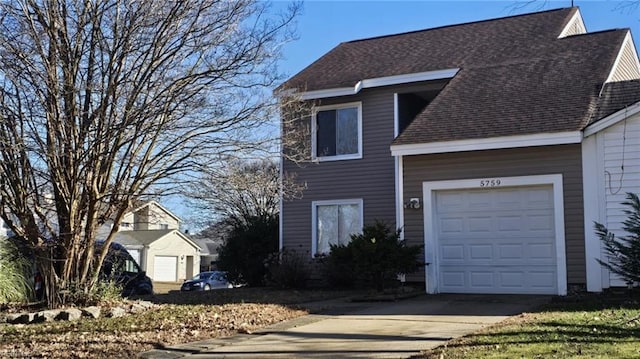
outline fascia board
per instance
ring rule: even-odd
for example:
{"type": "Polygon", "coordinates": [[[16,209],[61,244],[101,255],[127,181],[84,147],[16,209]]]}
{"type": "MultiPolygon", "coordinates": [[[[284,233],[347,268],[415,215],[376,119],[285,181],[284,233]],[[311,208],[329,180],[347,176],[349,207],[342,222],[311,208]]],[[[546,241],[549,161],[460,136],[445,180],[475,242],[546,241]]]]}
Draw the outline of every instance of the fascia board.
{"type": "Polygon", "coordinates": [[[610,127],[631,116],[637,115],[640,111],[640,102],[634,103],[634,104],[620,110],[590,125],[586,127],[583,131],[585,138],[605,129],[610,127]]]}
{"type": "Polygon", "coordinates": [[[532,135],[509,136],[479,139],[474,139],[451,141],[401,145],[391,145],[391,151],[393,156],[397,156],[430,154],[499,149],[526,147],[581,143],[583,134],[579,131],[568,131],[570,132],[548,133],[544,133],[532,135]]]}
{"type": "Polygon", "coordinates": [[[362,80],[358,82],[352,87],[345,87],[319,90],[303,92],[298,94],[302,100],[308,100],[353,95],[359,93],[362,89],[369,88],[373,88],[401,84],[450,78],[454,77],[460,69],[458,68],[447,69],[415,73],[398,75],[367,79],[362,80]]]}

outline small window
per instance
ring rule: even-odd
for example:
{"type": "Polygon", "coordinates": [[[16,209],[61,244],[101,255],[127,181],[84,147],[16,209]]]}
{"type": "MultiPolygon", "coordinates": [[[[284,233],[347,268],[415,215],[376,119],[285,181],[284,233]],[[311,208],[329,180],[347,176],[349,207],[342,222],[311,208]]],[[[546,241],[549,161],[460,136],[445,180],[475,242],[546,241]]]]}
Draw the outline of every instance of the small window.
{"type": "Polygon", "coordinates": [[[363,226],[363,203],[361,199],[354,199],[352,200],[324,201],[313,202],[313,237],[312,249],[313,255],[320,254],[328,254],[330,250],[330,245],[344,245],[350,242],[352,234],[360,233],[363,226]]]}
{"type": "Polygon", "coordinates": [[[160,227],[160,229],[167,230],[165,229],[169,229],[169,228],[168,224],[163,224],[165,223],[159,225],[160,227]]]}
{"type": "Polygon", "coordinates": [[[315,159],[324,160],[357,159],[362,157],[361,152],[362,143],[361,128],[361,103],[352,103],[337,106],[325,107],[320,107],[315,113],[314,119],[315,123],[312,134],[313,148],[313,155],[315,159]]]}

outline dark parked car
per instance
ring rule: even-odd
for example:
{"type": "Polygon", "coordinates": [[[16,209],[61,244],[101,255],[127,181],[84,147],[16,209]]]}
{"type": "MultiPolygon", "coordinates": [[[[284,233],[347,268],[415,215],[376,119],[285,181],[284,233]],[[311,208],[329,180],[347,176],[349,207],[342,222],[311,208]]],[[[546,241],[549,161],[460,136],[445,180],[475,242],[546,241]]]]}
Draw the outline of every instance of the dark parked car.
{"type": "MultiPolygon", "coordinates": [[[[113,281],[122,287],[122,296],[128,296],[153,294],[153,285],[151,280],[132,257],[125,247],[118,243],[111,243],[109,250],[101,268],[99,276],[101,281],[113,281]]],[[[34,277],[34,287],[37,299],[44,299],[44,292],[43,279],[40,273],[36,273],[34,277]]],[[[101,241],[96,244],[96,255],[100,252],[103,246],[101,241]]]]}
{"type": "MultiPolygon", "coordinates": [[[[112,280],[123,287],[122,296],[128,296],[153,294],[153,285],[151,280],[132,257],[125,247],[118,243],[111,243],[108,253],[104,261],[100,273],[101,280],[112,280]]],[[[101,249],[102,244],[98,243],[96,250],[97,253],[101,249]]]]}
{"type": "Polygon", "coordinates": [[[181,291],[205,291],[213,289],[228,288],[233,288],[233,286],[227,279],[226,272],[220,271],[210,271],[206,272],[202,272],[190,279],[184,282],[181,287],[181,291]]]}

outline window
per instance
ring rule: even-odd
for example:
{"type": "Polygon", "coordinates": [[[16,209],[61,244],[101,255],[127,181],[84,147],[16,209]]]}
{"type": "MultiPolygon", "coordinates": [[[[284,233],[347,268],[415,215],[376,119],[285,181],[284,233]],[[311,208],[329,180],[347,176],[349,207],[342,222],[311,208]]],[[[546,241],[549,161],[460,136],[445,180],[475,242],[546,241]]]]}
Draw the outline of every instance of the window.
{"type": "Polygon", "coordinates": [[[168,224],[163,223],[159,225],[160,229],[163,230],[169,229],[169,228],[168,224]]]}
{"type": "Polygon", "coordinates": [[[362,143],[361,128],[361,103],[350,103],[337,106],[332,106],[320,107],[315,113],[314,119],[315,125],[312,132],[313,150],[313,159],[326,160],[355,159],[362,157],[361,152],[362,143]]]}
{"type": "Polygon", "coordinates": [[[330,250],[330,244],[346,244],[350,242],[350,235],[356,233],[360,233],[363,225],[363,203],[361,199],[353,199],[349,200],[327,201],[317,201],[312,203],[313,231],[312,255],[319,254],[327,254],[330,250]]]}

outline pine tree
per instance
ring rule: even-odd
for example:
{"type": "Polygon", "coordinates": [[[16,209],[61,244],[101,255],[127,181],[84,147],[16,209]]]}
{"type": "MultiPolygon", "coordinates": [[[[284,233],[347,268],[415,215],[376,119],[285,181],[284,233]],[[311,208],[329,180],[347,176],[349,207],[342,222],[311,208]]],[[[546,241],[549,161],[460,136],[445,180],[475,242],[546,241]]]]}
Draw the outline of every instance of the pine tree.
{"type": "Polygon", "coordinates": [[[623,210],[628,217],[623,223],[623,229],[629,235],[617,237],[603,225],[596,222],[595,227],[596,233],[600,239],[604,244],[609,261],[605,262],[598,259],[598,262],[603,266],[621,277],[631,286],[640,284],[640,200],[637,194],[631,193],[627,193],[627,200],[621,204],[631,208],[623,210]]]}

